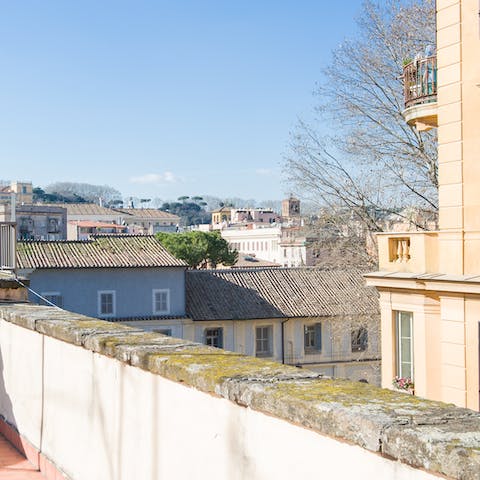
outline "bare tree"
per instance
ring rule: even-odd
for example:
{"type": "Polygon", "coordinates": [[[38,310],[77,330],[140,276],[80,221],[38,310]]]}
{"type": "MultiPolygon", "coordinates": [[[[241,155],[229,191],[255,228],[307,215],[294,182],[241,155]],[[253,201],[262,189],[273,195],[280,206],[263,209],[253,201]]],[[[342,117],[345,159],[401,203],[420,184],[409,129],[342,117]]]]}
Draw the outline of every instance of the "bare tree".
{"type": "Polygon", "coordinates": [[[56,182],[45,187],[45,192],[52,194],[58,194],[69,198],[80,197],[86,201],[99,204],[100,203],[109,204],[112,202],[121,200],[121,193],[117,190],[107,185],[94,185],[86,183],[68,182],[56,182]]]}
{"type": "Polygon", "coordinates": [[[359,32],[357,37],[344,42],[332,53],[332,61],[323,71],[323,78],[316,91],[317,104],[315,121],[311,122],[300,120],[292,138],[285,164],[287,180],[308,198],[333,209],[346,210],[363,223],[369,231],[380,231],[382,227],[380,220],[387,212],[400,214],[403,208],[414,205],[428,215],[435,215],[438,208],[437,193],[438,189],[436,135],[434,131],[420,132],[406,124],[402,116],[403,104],[402,66],[405,61],[435,42],[435,0],[394,0],[380,1],[366,0],[358,20],[359,32]]]}

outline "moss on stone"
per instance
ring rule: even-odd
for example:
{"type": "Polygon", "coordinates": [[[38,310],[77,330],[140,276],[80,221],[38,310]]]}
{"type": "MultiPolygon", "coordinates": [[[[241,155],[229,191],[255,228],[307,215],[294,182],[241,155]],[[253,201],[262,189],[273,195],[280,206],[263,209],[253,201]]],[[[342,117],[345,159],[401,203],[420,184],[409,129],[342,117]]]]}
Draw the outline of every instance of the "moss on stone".
{"type": "Polygon", "coordinates": [[[480,415],[468,410],[380,388],[360,382],[323,378],[313,372],[161,335],[64,311],[57,308],[20,304],[0,306],[0,317],[7,321],[114,358],[200,390],[218,395],[237,403],[314,430],[319,433],[346,440],[367,449],[384,454],[414,466],[462,479],[480,479],[480,415]]]}

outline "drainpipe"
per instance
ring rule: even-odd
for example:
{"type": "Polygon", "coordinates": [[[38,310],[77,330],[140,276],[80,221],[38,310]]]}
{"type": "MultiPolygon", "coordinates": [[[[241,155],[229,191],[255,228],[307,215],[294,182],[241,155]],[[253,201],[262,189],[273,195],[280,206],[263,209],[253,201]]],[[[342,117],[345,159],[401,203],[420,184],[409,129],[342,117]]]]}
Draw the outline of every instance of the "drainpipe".
{"type": "Polygon", "coordinates": [[[287,323],[290,319],[291,318],[287,318],[287,319],[281,322],[281,336],[282,356],[282,364],[285,364],[285,323],[287,323]]]}

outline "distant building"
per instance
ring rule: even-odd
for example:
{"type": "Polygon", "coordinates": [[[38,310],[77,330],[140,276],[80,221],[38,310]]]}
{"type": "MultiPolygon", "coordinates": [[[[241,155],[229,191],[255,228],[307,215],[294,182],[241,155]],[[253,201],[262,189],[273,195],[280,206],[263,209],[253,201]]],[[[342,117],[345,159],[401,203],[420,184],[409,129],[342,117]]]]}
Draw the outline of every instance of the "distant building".
{"type": "MultiPolygon", "coordinates": [[[[180,221],[180,217],[164,211],[153,209],[136,209],[132,208],[124,209],[113,209],[90,203],[67,203],[65,204],[59,204],[67,210],[67,218],[69,226],[68,231],[68,239],[73,240],[82,239],[87,237],[96,233],[121,233],[125,232],[132,234],[152,235],[160,231],[171,232],[175,232],[180,221]]],[[[57,204],[49,204],[53,206],[57,204]]]]}
{"type": "MultiPolygon", "coordinates": [[[[65,240],[67,237],[67,214],[66,209],[59,206],[33,205],[28,205],[16,204],[17,239],[22,240],[65,240]]],[[[11,205],[7,204],[0,204],[0,221],[11,221],[11,205]]]]}
{"type": "Polygon", "coordinates": [[[101,234],[114,234],[127,233],[129,229],[124,225],[95,221],[83,220],[85,221],[69,221],[67,228],[69,240],[87,240],[96,235],[101,234]]]}
{"type": "Polygon", "coordinates": [[[255,223],[268,224],[277,223],[281,220],[280,216],[271,209],[251,208],[239,209],[233,208],[231,211],[231,224],[251,223],[255,223]]]}
{"type": "Polygon", "coordinates": [[[231,247],[243,254],[287,267],[307,266],[307,239],[298,227],[288,227],[251,224],[242,227],[234,226],[220,230],[222,237],[227,240],[231,247]]]}
{"type": "Polygon", "coordinates": [[[0,187],[0,203],[10,203],[11,199],[12,193],[15,194],[17,204],[29,204],[33,203],[33,187],[31,182],[23,182],[15,181],[10,183],[10,185],[0,187]]]}
{"type": "Polygon", "coordinates": [[[301,215],[300,210],[300,200],[291,196],[289,198],[282,201],[282,218],[284,221],[299,220],[301,215]]]}
{"type": "Polygon", "coordinates": [[[143,209],[127,208],[129,209],[115,209],[121,216],[121,223],[127,226],[129,234],[140,234],[153,235],[159,232],[177,232],[180,221],[180,217],[171,213],[160,210],[147,208],[143,209]]]}
{"type": "Polygon", "coordinates": [[[47,204],[50,206],[60,206],[66,209],[67,213],[67,222],[76,221],[90,221],[97,222],[121,224],[121,215],[117,211],[92,203],[64,203],[62,204],[47,204]]]}
{"type": "Polygon", "coordinates": [[[300,201],[293,197],[282,201],[282,217],[271,209],[252,208],[238,209],[224,207],[212,213],[212,228],[221,230],[222,237],[235,249],[242,255],[273,264],[290,267],[308,266],[312,255],[306,254],[309,247],[308,240],[301,226],[302,222],[300,214],[300,201]]]}
{"type": "Polygon", "coordinates": [[[44,299],[66,310],[108,320],[135,319],[143,318],[154,319],[185,315],[185,264],[168,253],[153,236],[100,236],[87,241],[40,242],[17,243],[17,262],[19,275],[28,275],[31,289],[39,294],[43,299],[30,292],[29,300],[35,303],[45,303],[44,299]]]}
{"type": "Polygon", "coordinates": [[[232,208],[224,206],[220,208],[212,211],[212,216],[211,223],[214,228],[218,228],[222,226],[227,226],[231,221],[231,214],[232,208]]]}

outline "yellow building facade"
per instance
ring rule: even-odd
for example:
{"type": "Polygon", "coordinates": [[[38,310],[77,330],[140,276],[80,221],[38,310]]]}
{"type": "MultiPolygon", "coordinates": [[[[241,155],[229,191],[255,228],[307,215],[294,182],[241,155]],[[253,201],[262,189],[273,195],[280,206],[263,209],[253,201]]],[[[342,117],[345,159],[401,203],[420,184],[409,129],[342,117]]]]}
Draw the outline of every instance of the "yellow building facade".
{"type": "Polygon", "coordinates": [[[438,127],[439,197],[439,228],[438,232],[381,234],[378,238],[379,250],[379,271],[367,275],[367,283],[376,286],[380,293],[382,324],[382,386],[391,388],[394,377],[412,377],[415,394],[432,399],[445,401],[476,410],[480,409],[479,393],[480,357],[479,353],[480,317],[480,37],[478,0],[437,0],[437,77],[437,97],[407,109],[405,116],[409,124],[415,124],[420,128],[438,127]]]}

